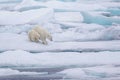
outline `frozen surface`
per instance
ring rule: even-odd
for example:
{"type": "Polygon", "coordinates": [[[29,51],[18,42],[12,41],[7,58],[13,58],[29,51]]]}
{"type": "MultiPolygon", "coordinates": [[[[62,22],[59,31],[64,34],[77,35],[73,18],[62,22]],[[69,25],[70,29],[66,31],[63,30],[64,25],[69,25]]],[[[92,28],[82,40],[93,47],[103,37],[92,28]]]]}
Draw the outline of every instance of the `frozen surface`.
{"type": "MultiPolygon", "coordinates": [[[[86,51],[110,51],[108,50],[113,51],[117,51],[115,50],[119,51],[120,49],[120,42],[119,40],[111,41],[98,41],[80,42],[70,41],[64,42],[60,42],[52,41],[54,42],[49,42],[49,45],[43,45],[39,42],[40,43],[30,42],[30,39],[29,41],[28,36],[23,34],[19,35],[20,34],[5,33],[1,33],[0,36],[1,37],[0,42],[0,51],[9,50],[13,50],[20,49],[29,51],[34,52],[38,52],[53,51],[53,52],[56,51],[80,51],[78,52],[83,51],[83,52],[86,51]],[[9,40],[9,44],[8,42],[9,40]]],[[[54,38],[53,39],[54,41],[54,38]]]]}
{"type": "Polygon", "coordinates": [[[0,0],[0,80],[120,80],[120,0],[0,0]],[[30,42],[27,34],[29,30],[33,28],[35,25],[39,25],[43,27],[49,31],[53,38],[52,42],[48,41],[48,45],[43,45],[39,42],[40,43],[30,42]]]}
{"type": "Polygon", "coordinates": [[[119,77],[120,75],[120,71],[119,73],[120,68],[119,66],[120,60],[120,56],[119,52],[111,52],[107,51],[101,52],[86,52],[82,53],[74,52],[48,52],[38,53],[34,54],[26,51],[20,50],[16,50],[14,51],[10,51],[2,52],[0,55],[0,65],[1,67],[8,66],[6,67],[11,67],[12,69],[5,68],[1,68],[0,71],[1,71],[0,76],[15,75],[35,75],[44,76],[49,74],[45,71],[45,72],[36,71],[40,69],[39,68],[34,71],[34,68],[33,69],[33,71],[29,70],[30,68],[29,67],[42,67],[40,68],[44,67],[43,69],[46,67],[67,67],[65,69],[61,71],[61,69],[59,72],[59,68],[58,68],[58,72],[53,75],[53,76],[62,75],[63,77],[63,79],[74,79],[74,80],[78,79],[82,79],[91,80],[89,79],[98,80],[107,80],[111,79],[112,80],[116,79],[120,79],[119,77]],[[21,69],[21,70],[23,69],[23,71],[18,71],[21,69]],[[19,67],[17,68],[13,68],[15,67],[19,67]],[[24,67],[23,68],[19,68],[20,67],[24,67]],[[27,68],[27,66],[28,67],[28,71],[27,68]],[[18,56],[20,57],[15,57],[18,56]]]}
{"type": "Polygon", "coordinates": [[[59,72],[59,74],[63,74],[67,76],[64,77],[71,78],[78,79],[82,79],[91,80],[89,79],[98,80],[109,80],[107,79],[114,80],[119,80],[120,78],[119,77],[120,71],[119,73],[120,67],[118,67],[111,65],[107,65],[105,66],[99,66],[87,68],[75,68],[69,69],[59,72]],[[109,77],[111,78],[108,78],[109,77]]]}
{"type": "Polygon", "coordinates": [[[16,50],[14,51],[7,51],[0,54],[0,65],[3,66],[46,66],[48,65],[53,67],[58,66],[70,66],[74,65],[78,66],[85,65],[87,66],[94,65],[110,64],[119,65],[120,60],[120,56],[119,52],[111,52],[107,51],[101,52],[95,53],[97,52],[86,52],[82,53],[74,52],[57,52],[51,53],[53,52],[37,53],[35,54],[28,52],[20,50],[16,50]],[[20,57],[15,57],[18,56],[20,57]]]}
{"type": "Polygon", "coordinates": [[[0,70],[1,74],[0,72],[0,77],[3,76],[16,75],[33,75],[38,74],[36,75],[41,74],[46,74],[44,73],[31,72],[21,72],[17,70],[15,70],[8,68],[1,68],[0,70]]]}
{"type": "MultiPolygon", "coordinates": [[[[84,17],[84,22],[89,23],[95,23],[103,25],[107,25],[105,24],[110,25],[114,23],[118,23],[119,25],[120,21],[120,17],[105,17],[107,16],[102,15],[98,12],[99,13],[93,12],[81,12],[84,17]]],[[[109,16],[109,14],[107,15],[109,16]]],[[[104,14],[104,13],[103,12],[103,14],[104,14]]]]}
{"type": "Polygon", "coordinates": [[[15,12],[5,11],[0,11],[0,25],[18,25],[25,24],[29,23],[34,24],[38,22],[40,21],[38,20],[42,20],[44,21],[45,20],[45,22],[47,20],[52,17],[52,12],[54,12],[50,9],[36,9],[38,10],[34,10],[22,12],[13,11],[15,12]]]}
{"type": "Polygon", "coordinates": [[[70,22],[82,22],[83,20],[83,16],[79,13],[81,12],[63,12],[59,13],[55,13],[55,20],[57,21],[70,22]]]}

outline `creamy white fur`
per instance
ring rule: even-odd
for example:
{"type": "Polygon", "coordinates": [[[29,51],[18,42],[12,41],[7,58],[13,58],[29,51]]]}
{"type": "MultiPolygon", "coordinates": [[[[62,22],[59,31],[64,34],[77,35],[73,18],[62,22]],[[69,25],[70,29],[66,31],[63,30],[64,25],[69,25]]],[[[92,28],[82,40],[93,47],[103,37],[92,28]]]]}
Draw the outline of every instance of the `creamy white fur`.
{"type": "Polygon", "coordinates": [[[40,35],[34,30],[30,30],[28,33],[28,34],[30,41],[37,42],[39,42],[40,35]]]}
{"type": "Polygon", "coordinates": [[[46,40],[46,39],[50,39],[48,40],[52,41],[52,37],[49,32],[40,26],[37,26],[35,27],[31,30],[30,30],[28,34],[29,34],[29,37],[31,41],[38,42],[40,39],[42,42],[42,44],[48,44],[46,40]]]}

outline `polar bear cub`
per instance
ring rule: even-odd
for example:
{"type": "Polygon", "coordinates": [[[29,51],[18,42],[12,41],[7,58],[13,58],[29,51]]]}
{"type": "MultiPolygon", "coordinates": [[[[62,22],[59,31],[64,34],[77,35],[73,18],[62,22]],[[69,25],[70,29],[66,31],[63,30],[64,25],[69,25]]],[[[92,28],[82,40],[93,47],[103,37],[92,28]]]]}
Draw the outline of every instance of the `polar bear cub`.
{"type": "MultiPolygon", "coordinates": [[[[50,41],[52,41],[52,37],[49,32],[43,28],[39,26],[34,27],[28,34],[29,34],[29,38],[33,38],[33,41],[38,42],[40,40],[42,41],[42,44],[46,44],[47,45],[48,44],[47,42],[46,39],[49,39],[50,41]],[[35,31],[35,33],[32,33],[32,32],[35,31]],[[38,35],[40,35],[38,36],[38,35]],[[33,37],[33,36],[35,36],[33,37]],[[33,30],[33,31],[32,30],[33,30]],[[31,31],[32,31],[32,32],[31,31]]],[[[30,39],[32,41],[32,39],[30,39]]]]}

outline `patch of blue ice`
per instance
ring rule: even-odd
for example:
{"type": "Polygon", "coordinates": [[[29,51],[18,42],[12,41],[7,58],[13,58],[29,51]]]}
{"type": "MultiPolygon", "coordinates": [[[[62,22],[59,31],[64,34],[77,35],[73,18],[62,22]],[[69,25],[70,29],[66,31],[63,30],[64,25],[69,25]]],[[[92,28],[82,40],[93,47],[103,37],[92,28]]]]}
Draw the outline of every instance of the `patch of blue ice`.
{"type": "Polygon", "coordinates": [[[84,22],[87,23],[94,23],[102,25],[112,25],[113,23],[120,24],[120,18],[106,17],[107,16],[97,15],[92,15],[87,12],[81,12],[81,14],[82,14],[84,18],[84,22]]]}
{"type": "Polygon", "coordinates": [[[112,14],[110,15],[116,16],[120,16],[120,9],[118,8],[109,8],[111,9],[106,10],[112,14]]]}
{"type": "Polygon", "coordinates": [[[101,78],[105,78],[107,75],[107,74],[103,72],[104,73],[97,72],[90,70],[84,69],[83,71],[89,76],[93,76],[101,78]]]}

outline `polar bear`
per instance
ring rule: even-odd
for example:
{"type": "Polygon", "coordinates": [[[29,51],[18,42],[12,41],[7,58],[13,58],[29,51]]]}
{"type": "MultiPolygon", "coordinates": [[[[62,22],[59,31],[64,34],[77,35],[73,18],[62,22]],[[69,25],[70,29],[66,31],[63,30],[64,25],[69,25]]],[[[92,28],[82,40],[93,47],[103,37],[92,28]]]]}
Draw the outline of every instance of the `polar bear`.
{"type": "Polygon", "coordinates": [[[46,39],[50,39],[48,40],[52,41],[52,37],[48,31],[43,28],[39,26],[34,27],[32,30],[29,31],[28,36],[29,34],[29,38],[31,41],[38,42],[39,42],[40,39],[42,41],[42,45],[43,44],[47,45],[48,44],[46,40],[46,39]]]}
{"type": "Polygon", "coordinates": [[[40,35],[34,30],[30,30],[28,33],[28,38],[29,36],[30,41],[35,42],[39,42],[40,35]]]}
{"type": "Polygon", "coordinates": [[[52,37],[49,32],[40,26],[37,26],[33,28],[34,31],[35,29],[36,33],[37,31],[40,36],[40,38],[39,38],[42,42],[42,44],[48,44],[46,40],[46,39],[50,39],[48,40],[52,41],[52,37]]]}

